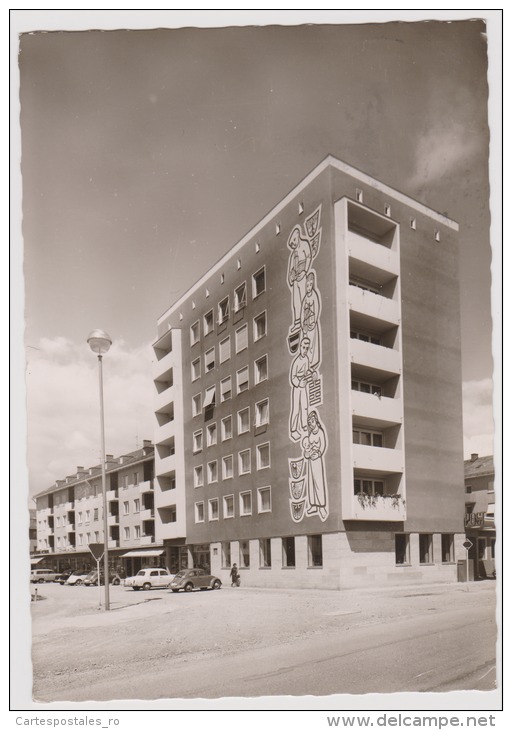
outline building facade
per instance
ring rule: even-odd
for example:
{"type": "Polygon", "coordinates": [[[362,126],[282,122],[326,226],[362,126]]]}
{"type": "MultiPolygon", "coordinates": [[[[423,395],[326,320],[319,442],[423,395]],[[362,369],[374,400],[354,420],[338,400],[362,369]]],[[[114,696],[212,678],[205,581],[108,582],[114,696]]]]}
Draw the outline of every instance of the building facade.
{"type": "Polygon", "coordinates": [[[474,579],[491,578],[496,576],[495,551],[496,537],[495,514],[494,461],[492,456],[480,457],[474,452],[469,460],[464,461],[465,499],[465,523],[466,535],[472,545],[468,552],[474,579]]]}
{"type": "Polygon", "coordinates": [[[236,561],[246,585],[337,588],[408,580],[456,580],[458,559],[464,558],[464,505],[457,223],[341,161],[328,157],[293,190],[158,320],[158,336],[154,345],[155,423],[155,535],[178,566],[204,565],[222,577],[236,561]]]}
{"type": "MultiPolygon", "coordinates": [[[[79,465],[76,472],[35,496],[37,540],[36,549],[31,555],[31,564],[58,570],[95,568],[96,563],[87,545],[93,543],[105,544],[101,470],[101,464],[85,469],[79,465]]],[[[154,497],[154,449],[151,441],[144,441],[142,448],[116,458],[111,455],[106,456],[107,515],[109,562],[110,569],[123,575],[130,575],[142,566],[165,565],[168,560],[163,543],[157,541],[155,526],[154,497]]]]}

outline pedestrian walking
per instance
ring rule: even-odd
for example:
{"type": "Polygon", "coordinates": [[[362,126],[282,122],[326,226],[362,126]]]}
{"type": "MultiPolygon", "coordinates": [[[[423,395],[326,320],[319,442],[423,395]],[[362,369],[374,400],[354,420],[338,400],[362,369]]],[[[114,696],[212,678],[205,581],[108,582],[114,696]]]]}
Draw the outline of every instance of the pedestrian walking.
{"type": "Polygon", "coordinates": [[[231,583],[231,587],[239,587],[240,585],[240,577],[236,563],[232,565],[232,568],[230,573],[231,583]]]}

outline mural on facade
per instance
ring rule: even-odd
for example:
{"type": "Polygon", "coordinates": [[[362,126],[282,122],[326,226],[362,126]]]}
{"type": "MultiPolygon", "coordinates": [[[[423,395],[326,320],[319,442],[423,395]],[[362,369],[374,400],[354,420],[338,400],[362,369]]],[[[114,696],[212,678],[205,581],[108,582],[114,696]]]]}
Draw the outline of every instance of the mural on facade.
{"type": "Polygon", "coordinates": [[[322,361],[321,318],[321,296],[318,285],[316,272],[312,265],[320,249],[322,229],[320,225],[321,215],[321,205],[305,221],[303,229],[297,224],[291,231],[286,245],[290,249],[287,280],[291,295],[292,322],[287,337],[288,348],[292,358],[289,378],[291,394],[289,438],[301,447],[301,457],[289,458],[289,475],[290,507],[292,519],[298,523],[305,517],[317,515],[324,522],[328,515],[328,493],[325,475],[324,457],[327,447],[327,436],[318,411],[323,403],[323,395],[321,365],[322,361]]]}

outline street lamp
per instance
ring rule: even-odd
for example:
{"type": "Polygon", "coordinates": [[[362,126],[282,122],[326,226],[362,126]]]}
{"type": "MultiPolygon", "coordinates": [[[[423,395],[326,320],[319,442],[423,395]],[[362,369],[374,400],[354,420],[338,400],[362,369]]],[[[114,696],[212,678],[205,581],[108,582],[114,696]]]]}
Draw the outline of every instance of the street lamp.
{"type": "MultiPolygon", "coordinates": [[[[87,341],[91,349],[98,356],[99,372],[100,414],[101,444],[101,458],[102,480],[103,504],[104,553],[104,575],[105,597],[105,610],[110,611],[109,588],[108,551],[108,518],[107,513],[105,449],[104,419],[103,392],[102,358],[108,351],[112,343],[110,336],[102,330],[97,329],[91,332],[88,337],[87,341]]],[[[100,575],[98,575],[98,583],[100,584],[100,575]]]]}

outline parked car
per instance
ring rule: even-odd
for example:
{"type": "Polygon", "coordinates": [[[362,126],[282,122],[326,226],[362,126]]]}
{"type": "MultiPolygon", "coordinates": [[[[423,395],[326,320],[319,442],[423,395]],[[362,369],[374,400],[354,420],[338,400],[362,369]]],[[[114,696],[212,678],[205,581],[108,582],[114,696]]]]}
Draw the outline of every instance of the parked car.
{"type": "Polygon", "coordinates": [[[31,571],[30,577],[30,581],[34,583],[39,583],[50,582],[54,581],[56,576],[57,576],[57,572],[49,569],[37,569],[31,571]]]}
{"type": "Polygon", "coordinates": [[[73,572],[73,571],[69,569],[57,574],[54,579],[54,582],[64,585],[69,577],[73,572]]]}
{"type": "Polygon", "coordinates": [[[131,587],[134,591],[143,590],[149,590],[152,588],[168,588],[174,576],[167,568],[145,568],[138,571],[137,575],[126,578],[124,582],[124,587],[131,587]]]}
{"type": "MultiPolygon", "coordinates": [[[[98,585],[98,570],[93,570],[83,579],[83,584],[87,586],[98,585]]],[[[115,573],[109,575],[110,585],[120,585],[121,581],[119,574],[115,573]]],[[[101,572],[100,579],[100,585],[104,585],[104,576],[101,572]]]]}
{"type": "Polygon", "coordinates": [[[80,570],[76,570],[71,574],[66,582],[66,585],[82,585],[85,579],[89,575],[89,571],[80,570]]]}
{"type": "Polygon", "coordinates": [[[214,589],[220,589],[222,584],[221,580],[203,569],[195,568],[180,571],[175,575],[170,585],[171,591],[176,592],[182,590],[189,592],[197,588],[201,590],[214,589]]]}

